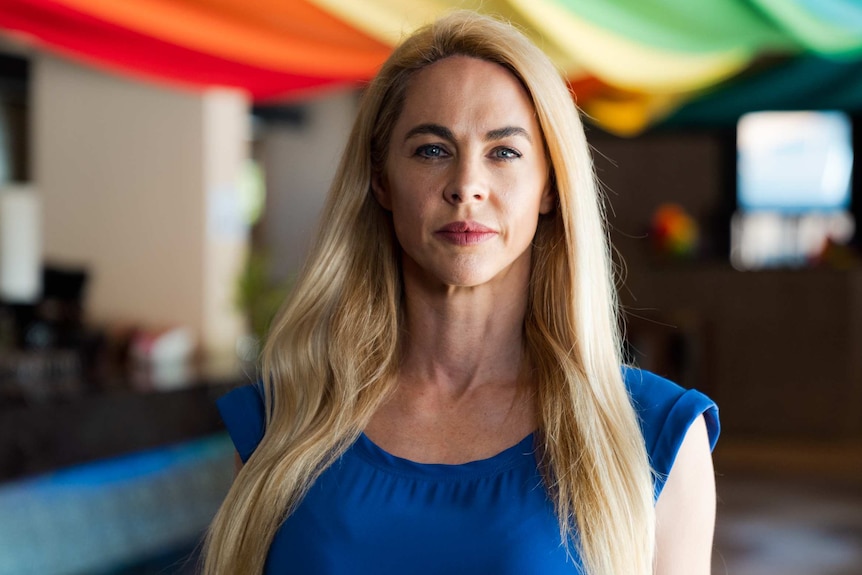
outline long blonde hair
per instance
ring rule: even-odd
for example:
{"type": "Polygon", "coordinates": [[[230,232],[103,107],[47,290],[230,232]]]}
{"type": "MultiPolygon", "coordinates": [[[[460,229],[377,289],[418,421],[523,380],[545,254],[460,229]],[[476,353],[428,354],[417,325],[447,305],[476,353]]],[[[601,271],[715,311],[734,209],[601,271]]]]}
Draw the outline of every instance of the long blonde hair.
{"type": "Polygon", "coordinates": [[[373,176],[382,172],[391,132],[400,112],[409,80],[418,69],[452,55],[464,55],[498,63],[516,76],[529,92],[546,142],[558,204],[552,214],[542,217],[534,240],[530,300],[525,320],[526,350],[533,369],[539,409],[539,450],[547,491],[555,505],[563,544],[574,542],[590,575],[646,575],[653,571],[654,521],[652,481],[643,439],[622,378],[616,295],[603,211],[583,127],[565,82],[545,55],[512,26],[469,12],[456,12],[414,33],[395,50],[367,89],[328,198],[318,235],[293,291],[272,326],[262,357],[266,420],[266,435],[237,477],[211,527],[205,546],[205,574],[262,573],[269,546],[280,524],[300,502],[313,482],[358,436],[392,389],[400,361],[399,332],[402,322],[400,263],[389,216],[374,199],[370,186],[373,176]]]}

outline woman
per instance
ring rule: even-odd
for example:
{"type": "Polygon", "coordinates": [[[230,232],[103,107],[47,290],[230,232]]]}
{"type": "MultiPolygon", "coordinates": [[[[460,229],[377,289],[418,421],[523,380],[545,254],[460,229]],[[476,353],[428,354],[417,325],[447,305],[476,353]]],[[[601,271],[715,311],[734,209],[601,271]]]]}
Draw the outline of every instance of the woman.
{"type": "Polygon", "coordinates": [[[219,401],[221,411],[244,464],[210,531],[206,551],[206,573],[428,574],[433,573],[555,574],[585,572],[592,575],[708,573],[715,501],[710,452],[718,431],[715,405],[704,396],[638,370],[621,367],[615,291],[600,202],[583,129],[566,86],[547,57],[511,26],[461,11],[413,34],[392,54],[366,92],[326,206],[317,241],[291,297],[275,321],[263,353],[261,386],[238,389],[219,401]]]}

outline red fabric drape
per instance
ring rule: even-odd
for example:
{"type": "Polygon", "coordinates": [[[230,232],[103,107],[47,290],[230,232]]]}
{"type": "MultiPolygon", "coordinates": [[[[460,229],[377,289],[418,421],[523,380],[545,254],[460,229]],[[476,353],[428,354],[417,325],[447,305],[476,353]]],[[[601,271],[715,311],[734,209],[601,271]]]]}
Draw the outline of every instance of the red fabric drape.
{"type": "Polygon", "coordinates": [[[75,59],[83,60],[100,67],[116,70],[126,74],[190,88],[224,86],[240,88],[249,92],[254,99],[261,100],[345,82],[340,78],[305,76],[267,69],[210,55],[143,35],[76,11],[49,0],[0,0],[0,27],[29,36],[37,42],[75,59]]]}

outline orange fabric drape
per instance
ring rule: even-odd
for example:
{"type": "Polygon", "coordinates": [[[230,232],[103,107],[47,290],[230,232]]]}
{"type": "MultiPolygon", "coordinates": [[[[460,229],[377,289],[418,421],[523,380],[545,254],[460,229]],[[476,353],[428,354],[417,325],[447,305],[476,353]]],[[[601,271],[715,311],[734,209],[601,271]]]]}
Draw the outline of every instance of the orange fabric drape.
{"type": "Polygon", "coordinates": [[[362,79],[372,76],[391,49],[304,0],[255,0],[209,0],[203,3],[166,0],[54,0],[57,4],[115,25],[174,45],[249,65],[295,74],[351,80],[362,79]]]}

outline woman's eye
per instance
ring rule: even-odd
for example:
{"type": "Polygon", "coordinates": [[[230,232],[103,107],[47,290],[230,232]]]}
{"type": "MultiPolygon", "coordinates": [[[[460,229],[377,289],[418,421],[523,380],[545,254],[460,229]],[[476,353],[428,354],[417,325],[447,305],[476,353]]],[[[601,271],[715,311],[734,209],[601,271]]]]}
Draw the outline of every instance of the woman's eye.
{"type": "Polygon", "coordinates": [[[439,158],[445,156],[446,152],[441,146],[432,144],[427,144],[419,147],[416,151],[416,155],[426,158],[439,158]]]}
{"type": "Polygon", "coordinates": [[[496,157],[499,159],[509,160],[516,159],[521,157],[520,153],[510,148],[499,148],[494,151],[495,158],[496,157]]]}

